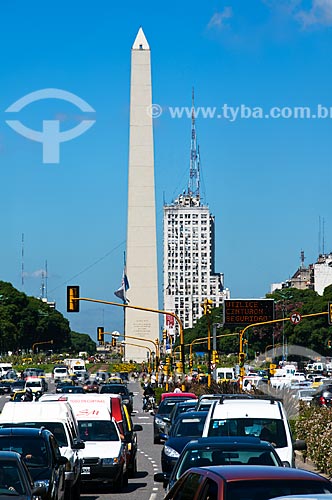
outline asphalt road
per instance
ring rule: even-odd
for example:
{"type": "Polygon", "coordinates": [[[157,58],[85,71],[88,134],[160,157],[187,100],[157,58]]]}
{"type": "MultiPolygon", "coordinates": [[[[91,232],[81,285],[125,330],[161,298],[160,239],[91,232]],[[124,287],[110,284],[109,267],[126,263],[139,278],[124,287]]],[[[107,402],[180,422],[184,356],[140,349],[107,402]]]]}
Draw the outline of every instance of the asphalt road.
{"type": "MultiPolygon", "coordinates": [[[[155,472],[161,471],[161,461],[160,459],[162,446],[153,444],[153,417],[148,413],[142,412],[142,392],[139,383],[129,382],[128,389],[134,393],[134,414],[132,415],[133,423],[141,424],[144,430],[137,432],[138,444],[138,450],[137,457],[138,471],[135,478],[130,478],[128,487],[124,488],[122,492],[114,493],[110,487],[96,486],[85,486],[80,497],[85,500],[109,500],[110,494],[112,499],[116,500],[120,499],[124,500],[162,500],[165,496],[163,487],[161,483],[155,483],[153,477],[155,472]]],[[[0,412],[5,402],[9,400],[9,396],[4,395],[0,397],[0,412]]],[[[54,384],[50,380],[49,387],[49,392],[55,392],[54,384]]]]}

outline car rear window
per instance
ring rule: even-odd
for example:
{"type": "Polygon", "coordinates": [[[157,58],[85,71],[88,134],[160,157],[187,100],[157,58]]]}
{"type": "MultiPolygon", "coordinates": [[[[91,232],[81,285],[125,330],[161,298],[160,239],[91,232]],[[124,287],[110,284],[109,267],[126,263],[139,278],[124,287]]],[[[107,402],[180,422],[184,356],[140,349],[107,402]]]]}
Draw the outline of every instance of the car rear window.
{"type": "Polygon", "coordinates": [[[261,480],[257,479],[249,481],[228,482],[226,486],[226,491],[225,500],[265,500],[280,496],[291,495],[318,494],[332,493],[332,486],[325,482],[308,480],[288,480],[284,479],[280,480],[261,480]]]}
{"type": "Polygon", "coordinates": [[[211,419],[210,423],[208,437],[221,436],[243,436],[258,437],[263,440],[269,441],[279,448],[286,447],[287,445],[287,440],[284,423],[281,419],[246,418],[226,419],[211,419]]]}
{"type": "Polygon", "coordinates": [[[33,436],[10,435],[12,436],[0,436],[0,451],[14,451],[21,454],[28,467],[47,467],[50,461],[50,457],[48,455],[46,445],[44,439],[33,436]]]}

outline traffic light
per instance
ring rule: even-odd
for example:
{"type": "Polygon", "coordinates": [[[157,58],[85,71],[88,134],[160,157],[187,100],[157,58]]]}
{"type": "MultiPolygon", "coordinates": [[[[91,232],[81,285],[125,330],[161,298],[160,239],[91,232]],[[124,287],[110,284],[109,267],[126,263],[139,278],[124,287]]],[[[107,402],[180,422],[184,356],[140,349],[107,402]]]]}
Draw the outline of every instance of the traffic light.
{"type": "Polygon", "coordinates": [[[328,305],[328,324],[331,325],[332,325],[332,302],[329,302],[328,305]]]}
{"type": "Polygon", "coordinates": [[[164,341],[167,339],[167,330],[163,330],[163,332],[162,337],[164,341]]]}
{"type": "Polygon", "coordinates": [[[206,314],[211,314],[211,310],[213,303],[214,302],[210,299],[206,299],[206,314]]]}
{"type": "Polygon", "coordinates": [[[328,340],[328,348],[331,348],[332,346],[332,341],[330,340],[328,340]]]}
{"type": "Polygon", "coordinates": [[[201,303],[201,306],[203,310],[203,314],[206,315],[210,315],[211,313],[211,308],[213,304],[213,301],[210,299],[206,299],[208,298],[204,299],[203,303],[201,303]]]}
{"type": "Polygon", "coordinates": [[[116,347],[117,343],[116,338],[115,339],[113,336],[112,341],[111,343],[112,347],[116,347]]]}
{"type": "Polygon", "coordinates": [[[242,367],[244,366],[245,357],[245,353],[241,352],[240,354],[239,352],[239,366],[242,367]]]}
{"type": "Polygon", "coordinates": [[[104,343],[104,327],[97,327],[97,340],[99,341],[99,345],[103,345],[104,343]]]}
{"type": "Polygon", "coordinates": [[[67,312],[79,312],[79,300],[74,300],[79,298],[79,286],[67,286],[67,312]]]}
{"type": "Polygon", "coordinates": [[[192,369],[193,367],[193,361],[191,358],[189,361],[189,368],[192,369]]]}
{"type": "Polygon", "coordinates": [[[276,371],[277,365],[275,364],[270,364],[269,367],[269,371],[270,375],[274,375],[276,371]]]}
{"type": "Polygon", "coordinates": [[[170,357],[166,357],[166,365],[170,365],[171,362],[170,357]]]}

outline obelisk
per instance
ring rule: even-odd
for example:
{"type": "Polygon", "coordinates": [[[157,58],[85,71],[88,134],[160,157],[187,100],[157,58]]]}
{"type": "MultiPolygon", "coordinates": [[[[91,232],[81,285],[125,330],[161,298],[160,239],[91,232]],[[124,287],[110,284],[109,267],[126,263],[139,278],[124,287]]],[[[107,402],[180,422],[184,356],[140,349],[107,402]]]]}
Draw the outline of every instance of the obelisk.
{"type": "MultiPolygon", "coordinates": [[[[153,128],[151,113],[152,97],[150,48],[142,29],[140,27],[131,51],[130,117],[129,160],[128,194],[127,237],[126,267],[130,288],[127,293],[130,305],[141,306],[158,310],[158,288],[155,196],[153,128]]],[[[155,313],[126,309],[125,326],[125,335],[154,340],[159,338],[159,315],[155,313]]],[[[155,351],[152,343],[139,341],[127,338],[125,342],[143,345],[143,349],[126,344],[125,351],[125,360],[146,361],[149,351],[145,346],[155,351]]]]}

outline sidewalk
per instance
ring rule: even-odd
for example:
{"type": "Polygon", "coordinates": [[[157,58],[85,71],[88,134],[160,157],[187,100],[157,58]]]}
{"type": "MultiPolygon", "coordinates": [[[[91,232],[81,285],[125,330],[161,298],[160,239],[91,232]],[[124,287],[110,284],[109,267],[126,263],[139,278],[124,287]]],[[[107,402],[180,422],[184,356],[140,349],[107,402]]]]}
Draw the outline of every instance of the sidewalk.
{"type": "Polygon", "coordinates": [[[317,473],[329,479],[331,478],[327,475],[321,472],[311,460],[307,458],[304,462],[303,459],[301,452],[295,451],[295,464],[296,468],[302,469],[317,473]]]}

